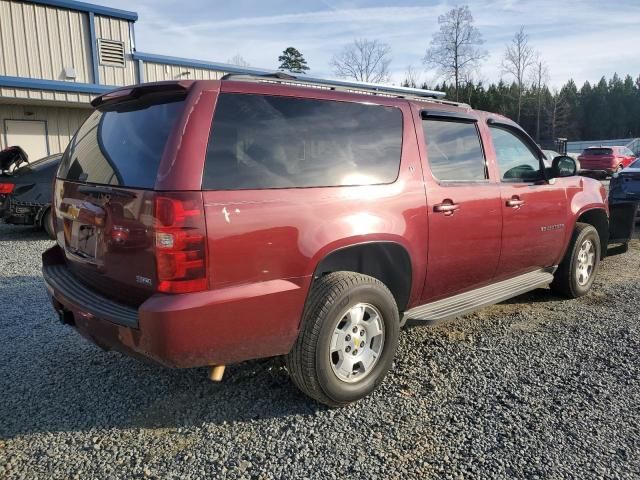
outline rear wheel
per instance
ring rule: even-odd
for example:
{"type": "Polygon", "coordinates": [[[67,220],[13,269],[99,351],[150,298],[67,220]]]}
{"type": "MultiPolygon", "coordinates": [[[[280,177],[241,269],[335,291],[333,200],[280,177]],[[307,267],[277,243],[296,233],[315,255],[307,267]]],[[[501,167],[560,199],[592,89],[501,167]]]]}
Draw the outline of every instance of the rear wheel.
{"type": "Polygon", "coordinates": [[[42,227],[51,239],[55,239],[55,230],[53,221],[53,217],[52,212],[50,207],[45,213],[42,218],[42,227]]]}
{"type": "Polygon", "coordinates": [[[375,278],[352,272],[335,272],[327,275],[316,281],[309,296],[299,336],[292,350],[285,358],[287,368],[293,381],[300,390],[317,401],[333,407],[343,406],[356,401],[371,393],[383,380],[393,361],[399,334],[399,314],[394,298],[385,285],[375,278]]]}
{"type": "Polygon", "coordinates": [[[589,292],[594,280],[599,266],[601,247],[600,240],[597,230],[590,224],[578,223],[573,233],[569,248],[555,275],[551,288],[554,293],[570,298],[578,298],[589,292]]]}

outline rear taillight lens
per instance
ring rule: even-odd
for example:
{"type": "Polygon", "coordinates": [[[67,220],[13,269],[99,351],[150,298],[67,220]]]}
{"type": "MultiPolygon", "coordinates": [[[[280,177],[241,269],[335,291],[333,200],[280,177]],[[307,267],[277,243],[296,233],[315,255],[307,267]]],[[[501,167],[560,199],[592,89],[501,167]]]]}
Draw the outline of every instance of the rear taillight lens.
{"type": "Polygon", "coordinates": [[[200,192],[179,192],[177,193],[160,193],[155,199],[155,252],[158,282],[158,291],[166,293],[185,293],[206,290],[208,286],[207,273],[206,244],[206,230],[202,197],[200,192]]]}
{"type": "Polygon", "coordinates": [[[11,183],[0,183],[0,194],[8,194],[12,193],[15,187],[15,185],[11,183]]]}

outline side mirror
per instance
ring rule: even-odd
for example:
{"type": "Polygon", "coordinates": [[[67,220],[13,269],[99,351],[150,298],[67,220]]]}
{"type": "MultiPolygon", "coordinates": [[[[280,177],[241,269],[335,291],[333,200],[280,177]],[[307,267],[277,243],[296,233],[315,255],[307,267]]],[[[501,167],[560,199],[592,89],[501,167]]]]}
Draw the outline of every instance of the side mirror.
{"type": "Polygon", "coordinates": [[[562,155],[554,158],[552,164],[551,170],[553,178],[559,178],[568,177],[576,175],[577,171],[577,165],[575,160],[571,157],[562,155]]]}

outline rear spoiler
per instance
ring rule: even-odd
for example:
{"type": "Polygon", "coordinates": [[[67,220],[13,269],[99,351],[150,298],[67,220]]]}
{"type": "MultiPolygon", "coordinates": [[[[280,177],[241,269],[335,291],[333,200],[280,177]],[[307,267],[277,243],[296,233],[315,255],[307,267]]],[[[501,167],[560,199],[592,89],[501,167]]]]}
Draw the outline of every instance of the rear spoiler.
{"type": "Polygon", "coordinates": [[[105,107],[110,104],[122,103],[137,100],[143,97],[186,93],[194,81],[168,81],[166,82],[160,82],[124,87],[107,93],[97,97],[91,101],[91,105],[95,108],[105,107]]]}

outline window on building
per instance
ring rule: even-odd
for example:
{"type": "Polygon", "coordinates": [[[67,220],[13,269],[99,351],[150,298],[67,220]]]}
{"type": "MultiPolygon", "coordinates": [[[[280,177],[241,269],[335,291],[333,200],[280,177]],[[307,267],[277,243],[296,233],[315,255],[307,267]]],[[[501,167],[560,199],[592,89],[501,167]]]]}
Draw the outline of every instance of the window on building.
{"type": "Polygon", "coordinates": [[[458,121],[451,119],[427,119],[422,122],[427,149],[428,160],[432,173],[437,180],[444,181],[457,181],[461,182],[476,181],[483,181],[487,179],[486,163],[476,123],[469,121],[458,121]]]}
{"type": "Polygon", "coordinates": [[[208,148],[202,188],[214,190],[259,189],[359,185],[392,183],[397,178],[400,162],[402,138],[402,113],[398,108],[344,102],[244,94],[222,94],[218,100],[208,148]]]}

